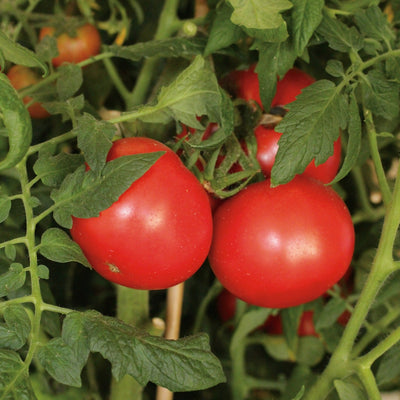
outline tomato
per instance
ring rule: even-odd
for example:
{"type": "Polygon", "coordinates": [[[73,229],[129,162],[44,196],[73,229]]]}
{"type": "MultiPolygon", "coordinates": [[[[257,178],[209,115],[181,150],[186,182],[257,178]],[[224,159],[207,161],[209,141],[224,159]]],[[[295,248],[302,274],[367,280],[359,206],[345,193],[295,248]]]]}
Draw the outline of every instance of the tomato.
{"type": "Polygon", "coordinates": [[[212,216],[207,194],[196,178],[183,164],[177,155],[165,145],[153,139],[136,137],[117,140],[113,145],[108,155],[108,161],[125,155],[161,151],[166,151],[147,172],[130,186],[111,207],[101,212],[98,217],[83,219],[74,217],[71,233],[74,240],[79,244],[92,267],[107,280],[129,287],[139,289],[164,289],[184,281],[194,274],[200,267],[206,258],[210,247],[212,235],[212,216]]]}
{"type": "MultiPolygon", "coordinates": [[[[256,156],[263,173],[266,177],[271,177],[271,172],[278,149],[278,142],[282,134],[276,131],[272,128],[267,128],[261,125],[259,125],[254,132],[257,143],[257,152],[256,156]]],[[[324,183],[328,183],[332,181],[336,175],[340,166],[341,156],[341,140],[340,136],[334,143],[333,155],[328,158],[325,162],[317,166],[315,164],[314,159],[307,167],[302,174],[316,179],[324,183]]]]}
{"type": "MultiPolygon", "coordinates": [[[[52,63],[56,68],[65,62],[70,63],[77,63],[96,55],[100,52],[101,42],[101,37],[96,27],[88,23],[87,23],[77,28],[75,37],[70,36],[66,33],[63,33],[57,37],[57,46],[59,54],[58,56],[52,59],[52,63]]],[[[40,30],[39,39],[41,40],[46,36],[54,36],[55,32],[55,28],[51,27],[44,27],[40,30]]]]}
{"type": "Polygon", "coordinates": [[[223,286],[237,297],[250,304],[272,308],[282,308],[294,306],[315,300],[342,278],[349,266],[354,249],[354,229],[350,214],[344,202],[334,190],[313,179],[301,176],[297,176],[289,183],[272,188],[270,179],[251,184],[244,189],[221,204],[214,213],[214,234],[209,256],[210,266],[223,286]]]}
{"type": "MultiPolygon", "coordinates": [[[[20,65],[14,65],[8,70],[7,76],[10,82],[15,89],[18,90],[28,87],[37,83],[41,79],[35,71],[27,67],[20,65]]],[[[32,118],[39,119],[46,118],[50,115],[44,107],[38,102],[34,102],[33,104],[28,107],[28,111],[32,118]]],[[[33,99],[29,96],[25,96],[23,99],[24,104],[30,103],[33,99]]]]}
{"type": "MultiPolygon", "coordinates": [[[[278,80],[276,88],[276,92],[271,104],[271,108],[278,107],[284,107],[288,104],[294,101],[304,88],[312,84],[315,80],[314,78],[297,68],[291,68],[284,76],[281,80],[278,80]]],[[[234,96],[249,101],[254,100],[262,109],[262,104],[260,96],[260,89],[258,75],[255,71],[256,64],[253,64],[249,69],[232,71],[227,78],[223,82],[227,87],[228,91],[232,92],[234,96]]]]}

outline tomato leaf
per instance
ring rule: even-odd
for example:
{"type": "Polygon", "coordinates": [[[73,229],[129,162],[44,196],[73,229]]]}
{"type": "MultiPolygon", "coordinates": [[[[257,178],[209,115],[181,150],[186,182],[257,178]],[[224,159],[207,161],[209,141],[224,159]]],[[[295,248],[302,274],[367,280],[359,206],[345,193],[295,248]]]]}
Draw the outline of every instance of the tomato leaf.
{"type": "Polygon", "coordinates": [[[361,147],[361,138],[362,130],[361,119],[359,113],[358,105],[354,93],[350,94],[349,112],[349,116],[348,131],[349,139],[347,144],[346,153],[343,163],[340,170],[333,181],[330,183],[335,183],[339,181],[345,177],[349,173],[356,163],[358,159],[360,153],[361,147]]]}
{"type": "Polygon", "coordinates": [[[76,111],[79,111],[83,109],[85,104],[83,95],[79,95],[75,97],[70,98],[65,101],[53,101],[47,102],[43,104],[44,108],[51,114],[61,114],[64,122],[71,119],[75,117],[76,111]]]}
{"type": "Polygon", "coordinates": [[[306,365],[297,364],[294,368],[291,374],[287,384],[283,393],[280,400],[299,400],[303,398],[303,394],[305,390],[305,382],[309,381],[312,376],[312,372],[309,367],[305,366],[306,365]]]}
{"type": "Polygon", "coordinates": [[[270,29],[275,29],[280,27],[285,24],[285,22],[281,14],[282,12],[292,8],[292,3],[287,0],[271,0],[267,2],[263,0],[249,0],[245,1],[237,0],[228,0],[234,10],[231,17],[233,23],[248,29],[255,29],[259,30],[270,29]]]}
{"type": "Polygon", "coordinates": [[[10,199],[8,197],[4,196],[0,196],[0,223],[5,221],[8,218],[12,203],[10,199]]]}
{"type": "Polygon", "coordinates": [[[297,333],[300,320],[304,309],[303,305],[299,305],[301,306],[286,308],[281,311],[282,322],[285,339],[288,345],[289,349],[295,352],[297,351],[298,341],[298,337],[297,333]]]}
{"type": "Polygon", "coordinates": [[[155,153],[129,155],[118,158],[107,163],[101,174],[97,174],[91,170],[85,172],[85,166],[81,166],[74,173],[67,176],[58,190],[52,190],[51,197],[55,203],[54,218],[60,225],[67,228],[71,228],[72,224],[71,214],[79,218],[89,218],[98,216],[101,211],[109,207],[118,199],[121,194],[127,190],[134,181],[142,176],[157,160],[161,156],[162,152],[154,152],[155,153]]]}
{"type": "Polygon", "coordinates": [[[332,17],[325,13],[322,21],[317,30],[317,33],[323,36],[328,42],[331,48],[340,52],[348,52],[352,51],[357,52],[362,48],[364,44],[364,40],[355,26],[349,27],[339,20],[332,17]]]}
{"type": "Polygon", "coordinates": [[[76,154],[68,154],[63,152],[54,156],[50,153],[43,150],[39,152],[39,157],[33,167],[34,171],[44,184],[51,187],[57,187],[60,185],[67,175],[73,172],[81,165],[82,165],[84,160],[82,155],[76,154]]]}
{"type": "Polygon", "coordinates": [[[83,80],[82,69],[75,64],[69,63],[68,64],[62,65],[58,68],[59,77],[56,82],[58,95],[60,101],[64,101],[68,99],[74,95],[78,91],[82,84],[83,80]]]}
{"type": "Polygon", "coordinates": [[[4,324],[0,324],[0,347],[12,350],[18,350],[23,347],[30,333],[30,329],[31,325],[29,317],[25,309],[22,305],[8,305],[3,312],[4,324]]]}
{"type": "Polygon", "coordinates": [[[400,345],[398,344],[389,349],[385,354],[381,357],[376,375],[378,385],[388,384],[399,376],[400,372],[400,363],[398,362],[400,355],[400,345]]]}
{"type": "Polygon", "coordinates": [[[6,156],[3,160],[0,160],[0,170],[3,170],[14,167],[19,162],[20,162],[27,152],[31,143],[32,135],[32,126],[30,116],[26,108],[19,97],[17,92],[12,86],[7,77],[2,73],[0,73],[0,118],[2,118],[8,136],[9,144],[9,150],[6,156]]]}
{"type": "Polygon", "coordinates": [[[318,313],[315,314],[315,327],[317,331],[324,328],[328,328],[332,326],[346,309],[346,301],[341,298],[331,298],[318,313]]]}
{"type": "Polygon", "coordinates": [[[206,47],[204,51],[204,55],[207,56],[219,50],[238,42],[244,35],[244,33],[238,25],[232,23],[231,18],[232,8],[225,2],[216,7],[216,14],[212,22],[206,47]]]}
{"type": "Polygon", "coordinates": [[[205,39],[196,37],[197,38],[171,38],[159,40],[155,40],[126,46],[112,45],[108,46],[104,46],[105,51],[110,52],[116,56],[134,61],[142,60],[142,58],[153,57],[153,56],[162,58],[173,57],[184,57],[189,58],[203,53],[206,43],[205,39]]]}
{"type": "Polygon", "coordinates": [[[78,244],[71,239],[67,233],[60,229],[56,228],[51,228],[43,233],[39,249],[40,253],[45,257],[52,261],[63,263],[75,261],[80,263],[86,267],[91,268],[89,263],[83,254],[78,244]]]}
{"type": "Polygon", "coordinates": [[[298,56],[302,55],[308,43],[314,32],[319,25],[322,19],[322,10],[324,6],[324,0],[292,0],[293,5],[292,14],[292,24],[291,28],[293,37],[295,51],[298,56]]]}
{"type": "Polygon", "coordinates": [[[368,397],[366,397],[366,393],[357,385],[350,383],[337,379],[338,380],[334,380],[334,385],[339,396],[339,400],[364,400],[368,397]]]}
{"type": "Polygon", "coordinates": [[[26,273],[23,269],[22,265],[18,263],[12,263],[8,271],[0,275],[0,297],[6,296],[10,293],[20,288],[24,285],[26,277],[26,273]]]}
{"type": "Polygon", "coordinates": [[[341,94],[333,82],[325,80],[320,80],[305,88],[295,101],[288,106],[289,111],[275,129],[283,134],[278,143],[279,147],[271,175],[273,185],[289,182],[297,173],[301,173],[314,158],[316,166],[322,163],[333,154],[333,143],[338,138],[340,130],[345,128],[348,120],[348,108],[345,96],[341,94]]]}
{"type": "Polygon", "coordinates": [[[21,359],[19,354],[10,350],[0,350],[0,367],[1,371],[0,388],[0,397],[9,400],[36,399],[31,386],[28,372],[24,363],[21,359]]]}
{"type": "Polygon", "coordinates": [[[399,84],[395,81],[389,81],[385,76],[383,72],[377,69],[373,69],[366,74],[361,82],[362,95],[365,106],[371,110],[373,114],[389,120],[395,118],[399,113],[399,84]]]}
{"type": "Polygon", "coordinates": [[[0,31],[0,63],[1,69],[4,69],[4,60],[8,60],[15,64],[22,65],[30,67],[40,67],[43,71],[44,75],[48,73],[48,69],[47,65],[40,60],[34,52],[23,46],[11,40],[4,32],[0,31]]]}
{"type": "Polygon", "coordinates": [[[144,387],[149,381],[175,391],[201,390],[225,381],[224,375],[219,361],[210,351],[207,335],[201,334],[176,340],[167,340],[141,331],[114,318],[104,316],[95,311],[88,311],[83,313],[71,313],[66,318],[66,324],[73,323],[77,329],[70,329],[65,339],[69,344],[70,348],[81,349],[86,353],[88,345],[91,352],[98,352],[105,358],[111,362],[113,375],[118,381],[126,374],[133,376],[144,387]]]}
{"type": "Polygon", "coordinates": [[[38,360],[50,375],[59,382],[70,386],[77,387],[81,387],[81,380],[80,376],[83,365],[81,361],[81,357],[77,356],[73,350],[60,338],[51,339],[51,340],[41,347],[37,353],[38,360]]]}
{"type": "Polygon", "coordinates": [[[101,171],[105,164],[107,155],[112,145],[112,140],[116,132],[116,126],[106,121],[98,120],[89,114],[84,114],[83,116],[77,119],[77,124],[75,130],[77,134],[78,142],[78,147],[84,152],[85,159],[91,170],[97,173],[101,171]]]}

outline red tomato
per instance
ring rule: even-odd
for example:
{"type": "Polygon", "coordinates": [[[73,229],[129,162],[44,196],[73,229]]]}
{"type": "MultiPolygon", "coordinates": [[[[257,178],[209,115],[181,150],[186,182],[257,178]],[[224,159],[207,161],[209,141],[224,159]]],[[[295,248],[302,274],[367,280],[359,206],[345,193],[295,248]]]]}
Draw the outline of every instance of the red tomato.
{"type": "MultiPolygon", "coordinates": [[[[319,334],[316,332],[313,317],[314,312],[312,310],[308,310],[303,312],[300,319],[297,334],[301,337],[308,336],[312,336],[319,337],[319,334]]],[[[283,326],[281,317],[278,313],[277,315],[273,315],[269,316],[264,326],[266,332],[272,335],[283,335],[283,326]]]]}
{"type": "MultiPolygon", "coordinates": [[[[257,159],[263,173],[267,178],[271,176],[271,172],[278,149],[278,142],[282,134],[277,132],[272,128],[267,128],[261,125],[259,125],[254,131],[257,143],[257,159]]],[[[316,166],[314,160],[308,165],[302,175],[305,175],[316,179],[324,183],[328,183],[332,181],[336,175],[340,165],[341,157],[341,140],[340,137],[334,142],[334,153],[322,164],[316,166]]]]}
{"type": "Polygon", "coordinates": [[[282,308],[294,306],[314,300],[324,293],[344,275],[351,261],[354,248],[354,229],[350,214],[345,204],[334,190],[313,179],[298,176],[288,183],[272,188],[269,179],[248,186],[237,194],[224,201],[214,213],[214,231],[209,260],[212,269],[223,286],[237,297],[250,304],[272,308],[282,308]]]}
{"type": "MultiPolygon", "coordinates": [[[[56,67],[60,66],[63,62],[72,63],[78,63],[82,61],[98,54],[101,46],[101,40],[100,35],[96,27],[88,23],[85,24],[76,29],[76,36],[72,37],[65,33],[62,34],[57,37],[57,46],[59,54],[58,56],[52,59],[52,64],[56,67]]],[[[44,27],[40,30],[39,39],[41,40],[46,36],[54,36],[55,28],[51,27],[44,27]]]]}
{"type": "MultiPolygon", "coordinates": [[[[40,81],[41,78],[31,69],[27,67],[20,65],[14,65],[8,70],[7,76],[10,82],[15,89],[18,90],[28,87],[35,84],[40,81]]],[[[40,103],[35,102],[28,107],[28,111],[32,118],[39,119],[46,118],[50,115],[40,103]]],[[[23,99],[24,105],[32,101],[32,97],[26,95],[23,99]]]]}
{"type": "Polygon", "coordinates": [[[196,178],[183,164],[177,155],[162,143],[151,139],[134,137],[121,139],[114,143],[108,155],[108,161],[126,155],[162,151],[166,151],[147,172],[130,186],[112,206],[101,212],[98,217],[85,219],[74,218],[71,233],[74,240],[79,244],[91,265],[98,273],[108,280],[125,286],[140,289],[164,289],[184,281],[194,274],[206,259],[210,246],[212,234],[212,216],[207,194],[196,178]]]}
{"type": "MultiPolygon", "coordinates": [[[[283,107],[292,102],[293,102],[305,87],[310,85],[316,80],[306,73],[296,68],[292,68],[286,73],[282,79],[277,82],[276,92],[271,104],[271,108],[276,107],[283,107]]],[[[262,106],[258,75],[255,71],[256,64],[254,64],[247,70],[240,70],[232,71],[224,82],[228,87],[228,91],[232,92],[237,97],[248,101],[252,100],[258,103],[261,108],[262,106]]]]}

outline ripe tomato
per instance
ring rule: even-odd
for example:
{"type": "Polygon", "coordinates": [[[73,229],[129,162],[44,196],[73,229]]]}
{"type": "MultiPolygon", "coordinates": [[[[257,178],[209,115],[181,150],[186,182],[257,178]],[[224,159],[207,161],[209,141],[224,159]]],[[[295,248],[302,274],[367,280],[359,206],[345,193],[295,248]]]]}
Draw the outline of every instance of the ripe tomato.
{"type": "MultiPolygon", "coordinates": [[[[10,82],[15,89],[19,90],[35,84],[41,79],[36,73],[36,72],[29,68],[21,65],[14,65],[8,70],[7,76],[10,82]]],[[[39,119],[46,118],[50,115],[45,109],[39,102],[35,102],[28,107],[28,111],[32,118],[39,119]]],[[[26,95],[23,99],[24,105],[32,101],[32,97],[26,95]]]]}
{"type": "Polygon", "coordinates": [[[207,194],[196,178],[183,164],[177,155],[165,145],[152,139],[135,137],[117,140],[113,145],[108,155],[108,161],[126,155],[162,151],[166,151],[147,172],[130,186],[111,207],[101,212],[98,217],[83,219],[74,217],[71,233],[74,240],[79,244],[91,265],[98,273],[108,280],[125,286],[140,289],[164,289],[184,281],[194,274],[206,259],[210,246],[212,235],[212,216],[207,194]]]}
{"type": "Polygon", "coordinates": [[[269,179],[250,185],[220,205],[214,213],[214,234],[209,256],[209,261],[212,269],[223,286],[237,297],[250,304],[272,308],[284,308],[306,303],[319,297],[337,282],[345,273],[351,261],[354,248],[354,229],[349,211],[343,201],[332,189],[313,179],[301,176],[297,176],[289,183],[272,188],[269,179]]]}
{"type": "MultiPolygon", "coordinates": [[[[87,23],[77,28],[75,37],[72,37],[65,33],[62,34],[57,37],[57,46],[59,54],[58,56],[52,59],[52,64],[56,67],[60,66],[63,62],[72,63],[78,63],[99,53],[101,45],[101,40],[100,35],[96,27],[88,23],[87,23]]],[[[39,39],[41,40],[46,36],[54,36],[55,32],[55,28],[51,27],[44,27],[40,30],[39,39]]]]}
{"type": "MultiPolygon", "coordinates": [[[[276,92],[271,104],[271,108],[276,107],[283,107],[292,102],[293,102],[305,87],[311,85],[315,80],[314,78],[297,68],[292,68],[286,73],[282,79],[277,82],[276,92]]],[[[253,64],[249,69],[232,71],[227,78],[222,82],[228,87],[228,91],[232,92],[237,97],[248,101],[252,100],[258,103],[261,108],[262,106],[258,75],[255,71],[256,64],[253,64]]]]}
{"type": "MultiPolygon", "coordinates": [[[[272,128],[267,128],[261,125],[259,125],[254,132],[257,143],[257,159],[263,173],[267,178],[271,176],[271,172],[278,149],[278,142],[282,134],[277,132],[272,128]]],[[[341,157],[341,140],[340,137],[334,142],[334,150],[333,155],[328,158],[323,164],[316,166],[314,160],[308,165],[302,175],[308,176],[316,179],[324,183],[328,183],[332,181],[336,175],[340,165],[341,157]]]]}

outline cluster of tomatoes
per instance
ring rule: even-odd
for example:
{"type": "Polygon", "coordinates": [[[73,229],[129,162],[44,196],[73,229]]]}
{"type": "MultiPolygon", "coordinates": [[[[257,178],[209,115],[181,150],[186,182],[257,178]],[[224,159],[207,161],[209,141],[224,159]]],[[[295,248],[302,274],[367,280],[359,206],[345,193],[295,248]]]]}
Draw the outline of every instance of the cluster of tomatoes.
{"type": "MultiPolygon", "coordinates": [[[[93,268],[110,281],[138,289],[165,289],[187,279],[197,271],[207,258],[213,271],[224,287],[234,296],[250,304],[273,308],[285,308],[309,302],[321,296],[343,277],[350,264],[354,248],[354,230],[350,214],[344,202],[334,190],[325,184],[335,177],[340,161],[340,138],[333,156],[320,166],[310,165],[305,172],[286,184],[272,188],[269,176],[277,148],[278,134],[273,130],[262,130],[261,125],[255,131],[258,147],[257,157],[266,180],[250,184],[235,195],[223,201],[212,211],[208,194],[195,176],[184,165],[180,158],[168,147],[152,139],[135,137],[117,140],[113,145],[108,156],[109,160],[125,155],[158,151],[165,152],[147,172],[140,178],[108,209],[95,218],[85,219],[75,218],[71,232],[73,238],[81,247],[93,268]],[[264,153],[269,152],[268,163],[263,165],[264,153]]],[[[314,80],[295,68],[277,84],[276,104],[284,108],[304,88],[304,82],[298,76],[307,77],[306,85],[314,80]]],[[[255,93],[243,92],[250,87],[242,83],[251,77],[258,94],[258,81],[254,84],[255,73],[251,70],[236,72],[242,78],[235,77],[239,90],[235,94],[249,100],[257,100],[255,93]]]]}
{"type": "MultiPolygon", "coordinates": [[[[76,35],[65,33],[57,34],[55,27],[43,27],[39,33],[39,40],[43,40],[47,36],[55,36],[57,45],[58,55],[52,59],[52,65],[57,68],[64,63],[78,63],[86,59],[96,55],[100,52],[101,42],[101,38],[98,30],[94,25],[87,23],[76,28],[76,35]]],[[[7,75],[14,88],[18,90],[25,88],[38,83],[42,78],[34,69],[21,65],[14,65],[8,70],[7,75]]],[[[30,96],[25,96],[23,99],[24,104],[29,104],[28,109],[30,116],[35,119],[41,119],[49,117],[48,111],[44,108],[40,102],[34,102],[30,96]]]]}

